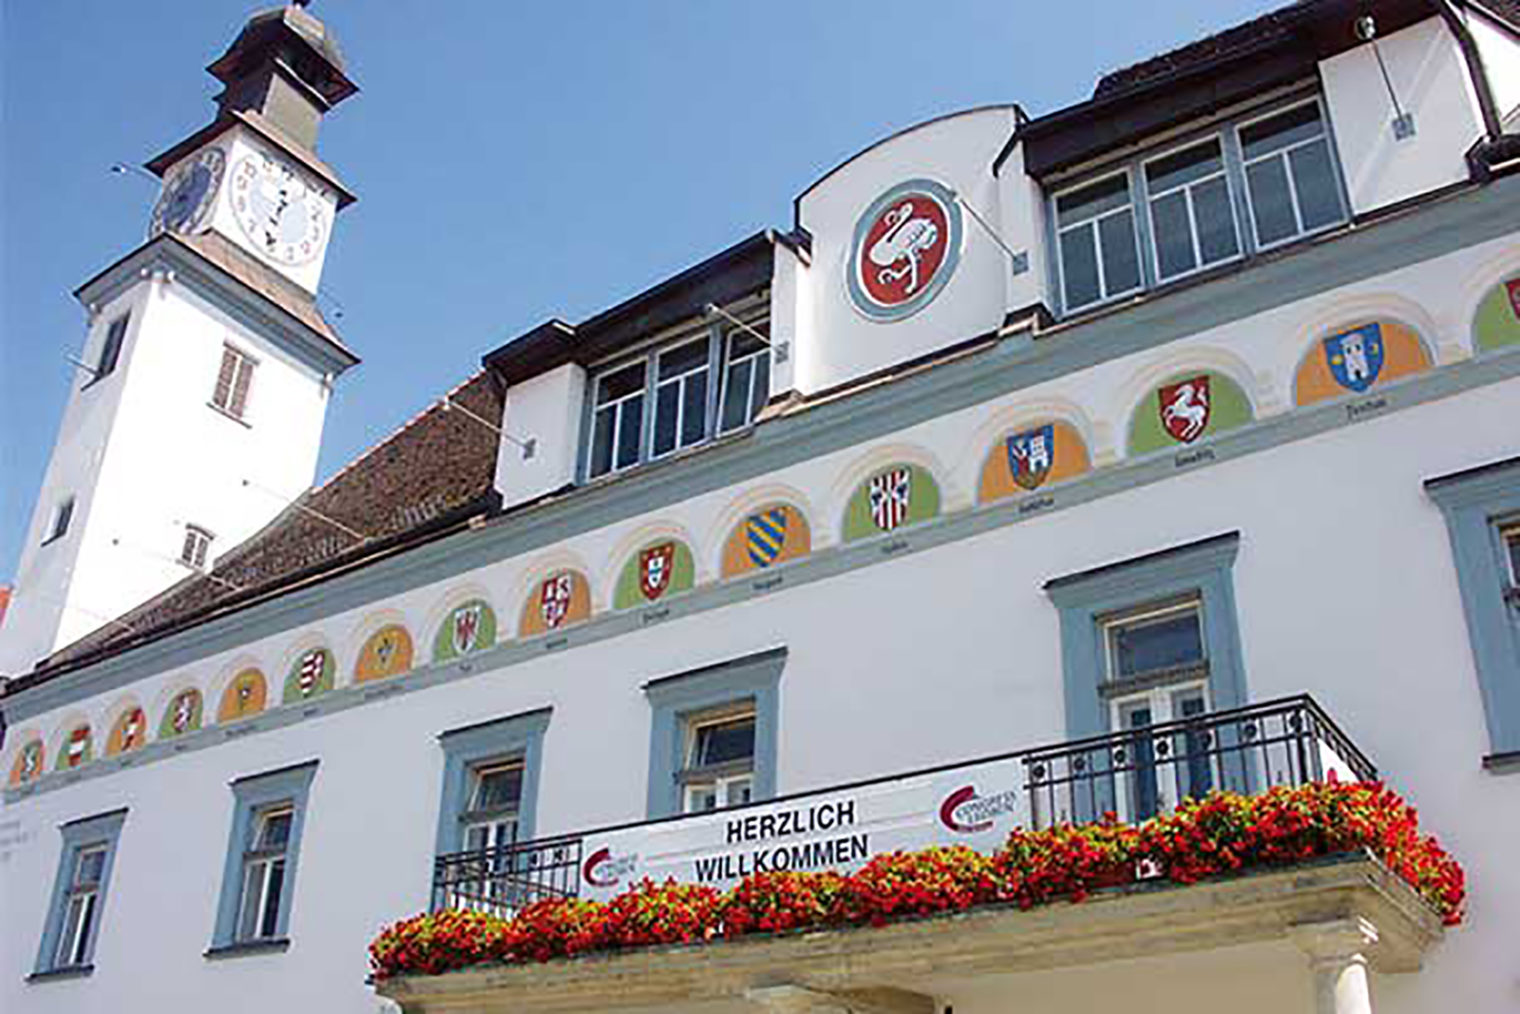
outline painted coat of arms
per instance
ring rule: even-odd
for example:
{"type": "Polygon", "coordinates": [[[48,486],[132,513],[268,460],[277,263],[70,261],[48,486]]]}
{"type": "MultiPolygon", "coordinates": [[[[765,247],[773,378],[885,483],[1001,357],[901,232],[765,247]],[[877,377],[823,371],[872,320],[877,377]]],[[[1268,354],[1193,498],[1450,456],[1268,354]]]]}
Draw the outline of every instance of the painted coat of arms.
{"type": "Polygon", "coordinates": [[[23,752],[20,771],[20,781],[29,781],[38,775],[42,766],[42,759],[43,747],[39,740],[28,745],[23,752]]]}
{"type": "Polygon", "coordinates": [[[326,651],[320,648],[311,650],[302,658],[297,678],[299,691],[304,696],[309,696],[316,688],[323,675],[326,664],[326,651]]]}
{"type": "Polygon", "coordinates": [[[903,319],[927,304],[948,281],[958,258],[961,228],[960,208],[952,191],[929,179],[907,181],[880,195],[856,221],[847,282],[852,303],[867,317],[885,322],[903,319]]]}
{"type": "Polygon", "coordinates": [[[1517,319],[1520,319],[1520,278],[1507,281],[1505,285],[1509,301],[1510,307],[1517,319]]]}
{"type": "Polygon", "coordinates": [[[83,762],[89,744],[90,734],[88,727],[80,726],[71,733],[68,743],[66,761],[68,768],[76,767],[83,762]]]}
{"type": "Polygon", "coordinates": [[[644,549],[640,554],[640,590],[646,600],[653,601],[659,598],[668,588],[671,582],[676,548],[674,542],[666,542],[644,549]]]}
{"type": "Polygon", "coordinates": [[[455,609],[452,619],[452,642],[455,653],[462,655],[474,650],[478,645],[481,625],[483,605],[476,603],[455,609]]]}
{"type": "Polygon", "coordinates": [[[171,721],[171,726],[176,734],[181,734],[187,731],[190,727],[194,717],[195,705],[194,695],[190,693],[184,693],[175,699],[171,721]]]}
{"type": "Polygon", "coordinates": [[[558,627],[567,616],[570,606],[573,587],[573,575],[566,573],[554,576],[544,581],[540,591],[540,614],[546,627],[553,629],[558,627]]]}
{"type": "Polygon", "coordinates": [[[399,648],[398,639],[395,633],[390,630],[382,633],[375,647],[375,657],[381,670],[387,669],[399,648]]]}
{"type": "Polygon", "coordinates": [[[1161,423],[1166,432],[1180,442],[1189,443],[1198,438],[1207,428],[1210,412],[1210,386],[1208,374],[1203,374],[1158,388],[1158,404],[1161,423]]]}
{"type": "Polygon", "coordinates": [[[911,470],[905,466],[889,470],[872,478],[869,487],[870,508],[872,520],[876,527],[884,531],[891,531],[903,523],[908,516],[911,499],[911,470]]]}
{"type": "Polygon", "coordinates": [[[746,541],[749,558],[754,565],[761,568],[767,567],[777,559],[785,544],[787,529],[787,513],[785,508],[776,508],[749,517],[746,522],[746,541]]]}
{"type": "Polygon", "coordinates": [[[1336,382],[1348,389],[1359,393],[1365,391],[1376,382],[1384,361],[1384,344],[1379,323],[1371,324],[1323,339],[1323,346],[1327,364],[1336,382]]]}
{"type": "Polygon", "coordinates": [[[1053,424],[1047,424],[1035,429],[1008,436],[1006,440],[1008,462],[1012,479],[1025,490],[1034,490],[1044,482],[1054,465],[1055,449],[1053,424]]]}
{"type": "Polygon", "coordinates": [[[141,708],[135,708],[129,715],[124,723],[121,741],[121,750],[128,750],[140,745],[145,727],[145,716],[141,708]]]}

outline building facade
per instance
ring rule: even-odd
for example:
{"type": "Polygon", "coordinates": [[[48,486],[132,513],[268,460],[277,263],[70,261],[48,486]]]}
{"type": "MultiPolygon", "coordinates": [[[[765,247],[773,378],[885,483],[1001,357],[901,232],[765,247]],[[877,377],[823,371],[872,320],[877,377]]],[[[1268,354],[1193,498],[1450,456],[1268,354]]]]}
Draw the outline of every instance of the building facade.
{"type": "MultiPolygon", "coordinates": [[[[1516,1002],[1520,733],[1520,14],[1511,3],[1313,2],[1290,7],[1104,78],[1090,101],[1032,118],[1016,105],[975,109],[909,128],[852,157],[799,194],[791,228],[755,235],[585,322],[551,321],[483,357],[482,371],[194,576],[21,669],[4,690],[1,995],[8,1010],[313,1009],[1057,1011],[1120,1003],[1143,1010],[1510,1011],[1516,1002]],[[1321,866],[1036,913],[998,912],[971,920],[599,958],[369,987],[364,946],[386,922],[473,896],[456,857],[543,863],[586,897],[701,856],[696,878],[724,884],[745,872],[700,843],[711,830],[780,842],[783,812],[812,814],[806,834],[870,820],[879,843],[831,845],[794,861],[853,866],[877,849],[970,833],[968,801],[993,825],[1146,816],[1210,789],[1372,774],[1374,765],[1465,864],[1472,888],[1465,925],[1447,930],[1372,868],[1321,866]],[[975,763],[978,782],[931,834],[913,822],[975,763]],[[1249,727],[1287,744],[1245,757],[1249,727]],[[1197,749],[1204,730],[1241,755],[1197,749]]],[[[270,39],[341,71],[303,10],[289,9],[270,39]]],[[[235,234],[213,213],[127,258],[235,234]]],[[[180,157],[257,140],[232,124],[177,150],[180,157]]]]}

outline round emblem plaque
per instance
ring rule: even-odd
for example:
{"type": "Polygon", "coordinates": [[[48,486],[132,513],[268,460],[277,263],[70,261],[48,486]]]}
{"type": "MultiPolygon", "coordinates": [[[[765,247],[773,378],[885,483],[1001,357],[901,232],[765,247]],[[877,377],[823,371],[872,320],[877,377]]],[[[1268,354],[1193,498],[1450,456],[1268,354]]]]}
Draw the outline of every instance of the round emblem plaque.
{"type": "Polygon", "coordinates": [[[878,197],[864,212],[855,226],[847,275],[848,292],[854,307],[871,320],[888,322],[906,319],[930,303],[948,282],[958,264],[962,235],[961,210],[949,188],[928,179],[913,179],[897,185],[878,197]]]}

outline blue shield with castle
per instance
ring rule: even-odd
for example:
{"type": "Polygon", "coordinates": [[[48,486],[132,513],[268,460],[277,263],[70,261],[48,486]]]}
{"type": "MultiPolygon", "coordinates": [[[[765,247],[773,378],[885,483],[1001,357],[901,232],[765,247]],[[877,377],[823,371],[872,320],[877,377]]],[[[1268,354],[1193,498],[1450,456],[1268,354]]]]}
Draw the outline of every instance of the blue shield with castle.
{"type": "Polygon", "coordinates": [[[1010,472],[1015,483],[1027,490],[1033,490],[1043,483],[1053,467],[1055,452],[1053,424],[1046,425],[1006,437],[1006,446],[1010,472]]]}
{"type": "Polygon", "coordinates": [[[1384,361],[1384,344],[1379,323],[1372,323],[1326,338],[1323,342],[1324,351],[1331,374],[1341,386],[1358,393],[1366,391],[1376,382],[1384,361]]]}

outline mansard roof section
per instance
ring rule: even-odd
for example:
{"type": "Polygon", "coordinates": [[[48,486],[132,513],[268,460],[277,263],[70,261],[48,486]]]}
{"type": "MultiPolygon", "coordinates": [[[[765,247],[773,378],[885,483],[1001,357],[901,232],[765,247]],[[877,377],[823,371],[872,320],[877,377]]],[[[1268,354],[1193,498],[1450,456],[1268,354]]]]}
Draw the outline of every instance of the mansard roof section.
{"type": "MultiPolygon", "coordinates": [[[[1017,139],[1023,142],[1025,167],[1031,176],[1042,178],[1152,135],[1278,88],[1316,78],[1319,61],[1364,43],[1356,35],[1355,20],[1369,9],[1362,0],[1305,0],[1101,77],[1090,100],[1033,119],[1019,128],[1017,139]]],[[[1375,6],[1379,38],[1440,13],[1434,0],[1386,0],[1375,6]]]]}
{"type": "Polygon", "coordinates": [[[590,363],[641,343],[656,334],[683,321],[703,315],[710,304],[723,305],[767,288],[772,281],[774,246],[777,242],[795,242],[766,229],[620,303],[576,325],[553,318],[485,355],[482,362],[509,386],[571,362],[590,363]]]}
{"type": "Polygon", "coordinates": [[[68,671],[297,587],[351,570],[465,526],[497,509],[493,484],[497,446],[496,434],[469,415],[484,419],[500,418],[502,402],[499,385],[487,372],[479,372],[428,407],[322,484],[306,493],[257,534],[219,557],[210,573],[190,576],[148,602],[45,659],[33,672],[12,682],[6,692],[17,692],[68,671]]]}
{"type": "Polygon", "coordinates": [[[144,243],[81,285],[73,294],[86,307],[103,304],[148,272],[156,270],[172,271],[174,279],[188,285],[227,314],[246,323],[317,370],[339,374],[361,361],[330,327],[311,294],[264,265],[235,244],[214,233],[183,235],[167,232],[144,243]]]}

